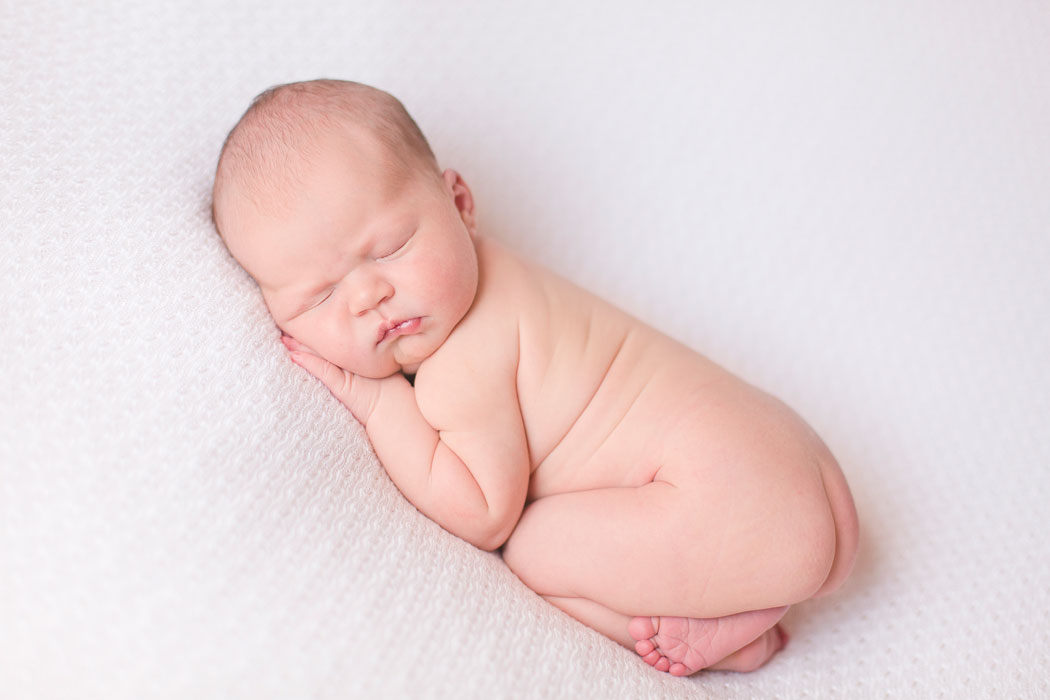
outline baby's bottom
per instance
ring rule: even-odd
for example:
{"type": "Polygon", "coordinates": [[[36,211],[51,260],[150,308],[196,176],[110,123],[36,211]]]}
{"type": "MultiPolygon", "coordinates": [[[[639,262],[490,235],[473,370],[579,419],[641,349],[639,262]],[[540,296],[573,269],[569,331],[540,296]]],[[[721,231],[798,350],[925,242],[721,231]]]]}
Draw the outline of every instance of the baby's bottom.
{"type": "Polygon", "coordinates": [[[852,500],[838,466],[832,461],[814,481],[807,503],[803,529],[792,533],[789,526],[774,532],[754,524],[738,525],[724,505],[704,509],[705,497],[685,482],[678,485],[659,480],[637,487],[607,488],[558,494],[536,500],[528,506],[503,550],[504,560],[526,585],[572,616],[636,652],[657,668],[682,676],[705,667],[749,671],[761,665],[784,645],[785,636],[777,624],[789,605],[836,589],[849,573],[856,549],[857,529],[852,500]]]}

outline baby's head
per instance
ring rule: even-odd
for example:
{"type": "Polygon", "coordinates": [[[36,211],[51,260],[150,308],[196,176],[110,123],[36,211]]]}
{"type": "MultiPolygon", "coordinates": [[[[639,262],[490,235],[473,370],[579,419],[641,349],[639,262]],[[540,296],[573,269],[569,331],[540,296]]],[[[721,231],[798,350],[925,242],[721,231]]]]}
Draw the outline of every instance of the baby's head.
{"type": "Polygon", "coordinates": [[[301,184],[302,170],[321,153],[323,137],[338,130],[347,137],[368,138],[376,147],[373,153],[387,172],[399,179],[418,174],[440,178],[437,162],[423,134],[400,102],[388,93],[363,84],[337,80],[316,80],[275,86],[257,96],[227,137],[221,152],[215,178],[213,204],[220,235],[224,235],[222,218],[230,197],[245,197],[254,205],[271,211],[287,205],[289,189],[301,184]]]}
{"type": "Polygon", "coordinates": [[[473,198],[468,186],[454,170],[440,171],[424,136],[397,99],[372,87],[343,81],[321,80],[275,87],[258,96],[227,138],[218,163],[213,191],[213,214],[217,229],[233,256],[257,282],[277,326],[333,363],[361,375],[381,378],[402,370],[412,372],[441,345],[472,304],[478,282],[473,198]]]}

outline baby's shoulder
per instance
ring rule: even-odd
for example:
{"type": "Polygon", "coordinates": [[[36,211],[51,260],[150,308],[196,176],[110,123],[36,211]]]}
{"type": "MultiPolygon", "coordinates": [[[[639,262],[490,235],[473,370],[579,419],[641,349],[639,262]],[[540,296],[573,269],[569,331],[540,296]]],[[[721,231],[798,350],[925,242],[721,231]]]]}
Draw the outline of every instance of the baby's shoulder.
{"type": "Polygon", "coordinates": [[[449,337],[452,350],[474,354],[482,350],[490,354],[488,349],[506,351],[517,346],[517,330],[520,320],[523,298],[528,296],[530,283],[527,270],[521,261],[508,250],[496,242],[479,236],[476,243],[478,262],[478,287],[472,306],[449,337]]]}
{"type": "Polygon", "coordinates": [[[511,253],[494,242],[479,237],[477,247],[479,271],[478,290],[471,308],[436,352],[422,364],[416,378],[417,399],[428,400],[423,394],[433,397],[447,396],[452,392],[461,395],[470,387],[484,387],[490,391],[499,387],[493,385],[514,381],[518,361],[521,300],[526,293],[527,271],[511,253]]]}
{"type": "Polygon", "coordinates": [[[521,258],[496,240],[480,236],[476,239],[479,273],[479,285],[477,302],[481,304],[502,303],[509,298],[520,298],[523,293],[527,294],[536,283],[535,270],[521,258]]]}

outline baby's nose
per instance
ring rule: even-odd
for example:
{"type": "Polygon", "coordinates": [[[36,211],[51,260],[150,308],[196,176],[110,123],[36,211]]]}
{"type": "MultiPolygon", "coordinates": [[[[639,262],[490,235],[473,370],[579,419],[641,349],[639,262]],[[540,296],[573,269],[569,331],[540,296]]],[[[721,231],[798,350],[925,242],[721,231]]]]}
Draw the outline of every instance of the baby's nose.
{"type": "Polygon", "coordinates": [[[376,276],[363,276],[356,280],[351,301],[352,311],[355,315],[360,315],[372,310],[392,296],[394,291],[392,286],[386,280],[376,276]]]}

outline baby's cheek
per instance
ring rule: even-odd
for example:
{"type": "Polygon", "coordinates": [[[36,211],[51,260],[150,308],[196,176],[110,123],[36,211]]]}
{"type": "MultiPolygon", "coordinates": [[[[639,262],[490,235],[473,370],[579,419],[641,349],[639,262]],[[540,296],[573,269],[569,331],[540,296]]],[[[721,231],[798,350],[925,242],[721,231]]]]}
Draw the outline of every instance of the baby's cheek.
{"type": "Polygon", "coordinates": [[[448,263],[443,270],[442,281],[443,293],[449,302],[453,302],[462,305],[466,299],[467,306],[472,301],[476,290],[478,275],[477,265],[474,258],[470,255],[470,251],[464,250],[457,256],[452,256],[448,263]]]}
{"type": "Polygon", "coordinates": [[[415,272],[409,286],[412,290],[417,302],[433,303],[442,301],[447,295],[454,276],[446,266],[420,266],[415,272]]]}

